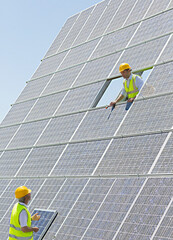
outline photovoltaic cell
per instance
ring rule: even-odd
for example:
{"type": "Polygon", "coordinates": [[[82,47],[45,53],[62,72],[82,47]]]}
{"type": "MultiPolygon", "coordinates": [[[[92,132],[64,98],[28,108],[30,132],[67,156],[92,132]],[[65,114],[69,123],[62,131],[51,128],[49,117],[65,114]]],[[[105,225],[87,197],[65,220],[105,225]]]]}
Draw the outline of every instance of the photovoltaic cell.
{"type": "Polygon", "coordinates": [[[97,39],[92,41],[91,41],[87,43],[81,45],[71,49],[68,54],[67,56],[61,65],[59,69],[61,70],[62,69],[79,64],[84,62],[88,60],[89,57],[95,48],[97,44],[99,41],[99,39],[97,39]]]}
{"type": "Polygon", "coordinates": [[[54,176],[73,175],[77,175],[75,176],[82,175],[86,175],[91,174],[94,170],[103,153],[107,146],[110,140],[106,140],[104,141],[86,142],[82,143],[72,144],[69,145],[57,164],[51,175],[54,176]]]}
{"type": "Polygon", "coordinates": [[[81,65],[61,71],[58,72],[54,74],[54,75],[50,82],[44,91],[42,95],[44,95],[52,93],[66,89],[72,86],[73,83],[77,77],[83,66],[83,64],[81,64],[81,65]]]}
{"type": "Polygon", "coordinates": [[[80,110],[87,109],[91,107],[100,90],[104,83],[105,82],[99,82],[97,83],[79,88],[74,89],[70,90],[61,105],[56,112],[56,115],[65,113],[78,111],[80,110]]]}
{"type": "Polygon", "coordinates": [[[152,15],[154,15],[162,11],[166,10],[170,2],[170,0],[164,0],[166,1],[158,0],[154,0],[150,8],[149,9],[147,14],[146,17],[148,17],[152,15]],[[157,5],[157,9],[156,7],[157,5]]]}
{"type": "Polygon", "coordinates": [[[75,235],[75,239],[80,239],[85,231],[85,230],[89,225],[96,212],[97,211],[109,190],[114,180],[110,179],[95,179],[91,180],[90,180],[76,203],[73,208],[68,217],[65,221],[63,225],[59,230],[57,235],[55,239],[73,239],[75,235]]]}
{"type": "Polygon", "coordinates": [[[156,240],[165,239],[163,240],[172,239],[172,235],[173,229],[172,230],[173,223],[172,225],[173,221],[173,206],[171,203],[170,209],[169,207],[168,211],[165,216],[159,227],[159,228],[156,233],[153,239],[156,240]]]}
{"type": "Polygon", "coordinates": [[[90,35],[89,40],[97,37],[102,35],[105,31],[114,15],[118,8],[121,3],[121,0],[111,0],[108,2],[108,6],[106,7],[104,12],[102,16],[98,22],[95,26],[95,28],[93,30],[92,34],[90,35]]]}
{"type": "Polygon", "coordinates": [[[121,52],[120,52],[110,55],[88,62],[83,70],[79,76],[77,80],[74,85],[75,86],[81,85],[86,83],[91,83],[98,80],[107,79],[116,62],[120,56],[121,54],[121,52]]]}
{"type": "Polygon", "coordinates": [[[139,97],[146,97],[159,94],[173,92],[173,83],[172,79],[173,69],[173,62],[169,62],[171,63],[168,63],[154,67],[147,81],[141,91],[139,95],[139,97]]]}
{"type": "Polygon", "coordinates": [[[139,29],[132,40],[130,44],[131,45],[137,44],[137,43],[149,40],[152,38],[160,36],[170,32],[173,31],[172,24],[173,26],[173,10],[166,12],[158,15],[154,17],[148,19],[142,22],[142,23],[139,29]],[[169,18],[169,22],[168,20],[169,18]]]}
{"type": "Polygon", "coordinates": [[[83,239],[89,240],[94,239],[99,239],[97,240],[104,239],[112,239],[119,227],[131,205],[134,200],[136,195],[139,191],[144,181],[144,179],[118,179],[114,181],[114,183],[107,196],[100,208],[86,232],[83,239]]]}
{"type": "Polygon", "coordinates": [[[154,231],[171,199],[172,195],[173,187],[173,178],[161,178],[159,179],[149,179],[143,189],[125,221],[120,230],[116,238],[119,239],[129,240],[130,239],[139,239],[143,240],[146,239],[150,239],[154,231]]]}
{"type": "Polygon", "coordinates": [[[30,150],[31,149],[25,149],[25,150],[7,151],[5,151],[3,155],[0,158],[0,166],[1,164],[0,172],[0,176],[14,176],[17,172],[19,168],[20,167],[27,156],[30,150]]]}
{"type": "Polygon", "coordinates": [[[171,136],[163,150],[162,153],[159,158],[152,172],[153,173],[172,173],[173,171],[173,137],[171,134],[171,136]]]}
{"type": "Polygon", "coordinates": [[[52,168],[55,164],[59,157],[65,146],[63,145],[59,146],[45,147],[40,148],[36,148],[32,150],[32,151],[27,158],[26,162],[25,162],[17,175],[18,176],[36,176],[34,177],[41,176],[47,176],[50,172],[52,168]]]}
{"type": "Polygon", "coordinates": [[[13,139],[8,147],[8,149],[11,148],[28,147],[31,147],[36,141],[42,132],[48,122],[48,120],[44,120],[44,121],[33,122],[31,123],[23,124],[13,139]]]}
{"type": "Polygon", "coordinates": [[[122,56],[118,62],[114,71],[112,72],[111,77],[113,77],[117,75],[119,75],[119,65],[124,62],[128,62],[129,64],[132,68],[134,70],[144,69],[145,67],[152,66],[155,62],[159,56],[160,53],[166,43],[168,39],[168,36],[167,36],[159,39],[158,39],[148,42],[129,48],[126,50],[124,52],[122,56]]]}
{"type": "Polygon", "coordinates": [[[117,134],[117,135],[130,134],[139,133],[143,132],[161,130],[166,129],[170,129],[172,126],[172,121],[169,120],[173,117],[172,105],[171,103],[173,99],[173,95],[169,95],[171,96],[166,96],[158,97],[151,99],[135,102],[134,104],[129,111],[127,116],[123,123],[123,124],[117,134]]]}
{"type": "Polygon", "coordinates": [[[61,46],[59,50],[60,51],[67,49],[71,47],[74,41],[78,35],[80,31],[90,15],[94,7],[91,7],[86,10],[80,13],[80,14],[78,18],[73,27],[69,33],[67,38],[65,40],[61,46]]]}
{"type": "Polygon", "coordinates": [[[27,117],[25,121],[27,121],[41,119],[48,117],[52,117],[54,114],[59,105],[63,99],[64,95],[65,97],[66,92],[62,92],[60,93],[59,93],[43,97],[38,99],[38,100],[27,117]]]}
{"type": "Polygon", "coordinates": [[[42,240],[48,229],[51,225],[56,217],[58,213],[55,211],[49,210],[35,209],[32,214],[33,215],[37,213],[41,216],[39,220],[37,221],[32,221],[32,227],[38,227],[39,229],[39,231],[38,232],[33,234],[33,239],[36,240],[42,240]]]}
{"type": "Polygon", "coordinates": [[[79,140],[86,139],[99,138],[104,137],[113,136],[115,132],[123,118],[126,112],[125,109],[125,105],[117,105],[117,106],[113,112],[112,111],[111,117],[112,118],[108,119],[108,116],[110,112],[110,109],[105,110],[107,109],[104,108],[96,110],[90,111],[87,114],[84,120],[76,133],[73,138],[73,140],[79,140]]]}
{"type": "Polygon", "coordinates": [[[73,46],[80,44],[84,42],[88,39],[88,37],[93,30],[98,20],[103,12],[105,8],[108,3],[108,0],[104,0],[106,1],[102,1],[102,2],[97,4],[89,18],[85,25],[81,31],[79,35],[73,44],[73,46]]]}
{"type": "Polygon", "coordinates": [[[70,31],[73,26],[79,15],[80,14],[75,14],[75,15],[69,18],[64,25],[59,33],[51,46],[45,56],[46,57],[56,53],[61,45],[62,43],[68,35],[70,31]]]}
{"type": "Polygon", "coordinates": [[[78,114],[70,115],[54,118],[51,121],[42,135],[37,143],[37,145],[52,144],[56,144],[60,142],[69,141],[72,135],[82,119],[84,115],[84,113],[80,113],[78,114]]]}
{"type": "Polygon", "coordinates": [[[1,138],[0,145],[0,149],[4,149],[7,145],[15,133],[19,127],[18,125],[16,126],[1,128],[0,129],[0,140],[1,138]]]}
{"type": "MultiPolygon", "coordinates": [[[[133,7],[137,0],[133,0],[129,1],[130,0],[126,0],[122,1],[122,5],[121,3],[120,6],[118,10],[112,20],[109,26],[106,31],[106,33],[111,32],[121,27],[122,27],[125,22],[125,21],[127,18],[130,11],[133,7]]],[[[132,12],[131,14],[133,14],[132,12]]]]}
{"type": "Polygon", "coordinates": [[[53,75],[51,75],[41,78],[38,79],[33,81],[29,81],[20,95],[16,101],[16,103],[34,98],[39,97],[41,93],[52,76],[53,75]]]}
{"type": "Polygon", "coordinates": [[[44,239],[47,240],[53,239],[56,233],[59,229],[65,219],[69,213],[69,212],[79,196],[84,187],[87,182],[87,179],[66,179],[65,183],[63,185],[55,198],[50,206],[51,209],[57,210],[59,214],[55,220],[55,223],[50,228],[44,239]]]}
{"type": "Polygon", "coordinates": [[[40,77],[43,77],[45,75],[51,74],[55,72],[58,68],[66,55],[69,52],[67,51],[60,53],[56,55],[50,57],[43,60],[38,68],[32,77],[32,79],[40,77]]]}
{"type": "Polygon", "coordinates": [[[119,51],[121,49],[125,47],[131,38],[135,31],[139,25],[140,24],[137,24],[130,26],[127,28],[121,29],[110,34],[104,36],[101,41],[100,43],[92,55],[91,59],[99,57],[109,54],[110,54],[113,52],[119,51]]]}
{"type": "Polygon", "coordinates": [[[138,21],[142,21],[140,20],[143,19],[146,13],[146,12],[151,4],[152,2],[152,0],[145,0],[145,5],[143,1],[144,0],[138,0],[136,3],[136,4],[132,12],[128,17],[126,21],[124,26],[125,26],[129,25],[138,21]]]}
{"type": "Polygon", "coordinates": [[[12,107],[2,122],[1,125],[2,126],[13,124],[19,123],[23,122],[23,121],[26,117],[28,113],[29,112],[36,101],[37,100],[32,100],[25,102],[14,105],[12,107]]]}
{"type": "Polygon", "coordinates": [[[151,167],[160,149],[163,144],[167,134],[156,134],[154,135],[148,135],[135,137],[131,137],[119,139],[114,139],[110,146],[99,165],[94,175],[120,174],[146,174],[151,167]]]}

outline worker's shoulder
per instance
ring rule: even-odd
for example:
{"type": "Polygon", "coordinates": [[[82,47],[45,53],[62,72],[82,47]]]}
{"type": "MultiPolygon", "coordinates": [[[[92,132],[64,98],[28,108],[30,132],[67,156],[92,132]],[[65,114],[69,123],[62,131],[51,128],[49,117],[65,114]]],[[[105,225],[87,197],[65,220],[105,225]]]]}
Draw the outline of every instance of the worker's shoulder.
{"type": "Polygon", "coordinates": [[[142,80],[143,81],[141,76],[134,74],[132,75],[134,76],[136,80],[140,80],[141,81],[142,80]]]}

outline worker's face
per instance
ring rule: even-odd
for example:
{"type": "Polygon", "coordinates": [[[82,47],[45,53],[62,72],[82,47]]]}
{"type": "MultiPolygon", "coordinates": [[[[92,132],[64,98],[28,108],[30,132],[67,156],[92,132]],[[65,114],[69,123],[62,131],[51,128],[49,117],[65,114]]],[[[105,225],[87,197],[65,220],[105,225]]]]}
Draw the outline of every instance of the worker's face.
{"type": "Polygon", "coordinates": [[[31,199],[31,193],[30,193],[25,196],[26,202],[27,204],[31,199]]]}
{"type": "Polygon", "coordinates": [[[129,69],[127,69],[123,71],[122,70],[121,74],[123,78],[128,79],[129,78],[131,74],[131,70],[129,69]]]}

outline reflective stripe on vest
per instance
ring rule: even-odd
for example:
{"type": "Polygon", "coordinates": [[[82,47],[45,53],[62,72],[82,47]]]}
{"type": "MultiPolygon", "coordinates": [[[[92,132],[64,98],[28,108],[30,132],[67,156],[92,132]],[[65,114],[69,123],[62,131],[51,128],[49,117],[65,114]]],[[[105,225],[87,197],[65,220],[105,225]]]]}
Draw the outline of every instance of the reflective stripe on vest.
{"type": "Polygon", "coordinates": [[[9,234],[9,239],[13,239],[22,240],[29,240],[34,238],[32,236],[28,237],[18,237],[11,234],[9,234]]]}
{"type": "Polygon", "coordinates": [[[136,97],[136,96],[139,92],[138,88],[137,88],[135,83],[136,79],[136,75],[132,75],[132,78],[129,83],[129,87],[127,87],[127,80],[126,80],[123,82],[125,90],[128,96],[128,98],[132,98],[136,97]]]}
{"type": "Polygon", "coordinates": [[[20,240],[33,240],[33,232],[28,232],[24,233],[21,229],[21,227],[19,221],[19,216],[22,210],[25,210],[28,216],[27,226],[30,227],[31,227],[31,216],[29,212],[25,206],[20,204],[21,203],[16,203],[13,208],[11,215],[10,224],[9,236],[9,240],[19,239],[20,240]]]}

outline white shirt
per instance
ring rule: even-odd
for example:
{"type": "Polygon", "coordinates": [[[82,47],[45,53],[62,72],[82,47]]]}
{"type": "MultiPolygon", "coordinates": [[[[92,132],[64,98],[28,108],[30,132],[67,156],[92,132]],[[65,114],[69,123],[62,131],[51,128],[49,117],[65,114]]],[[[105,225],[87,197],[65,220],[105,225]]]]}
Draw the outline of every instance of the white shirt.
{"type": "MultiPolygon", "coordinates": [[[[23,209],[20,214],[19,217],[19,222],[21,227],[23,227],[27,226],[28,216],[28,215],[26,211],[26,210],[23,209]]],[[[23,203],[18,203],[26,207],[27,209],[27,205],[23,203]]]]}
{"type": "MultiPolygon", "coordinates": [[[[142,78],[136,75],[136,83],[135,81],[136,87],[138,88],[139,92],[142,87],[144,82],[143,82],[142,78]]],[[[130,76],[127,80],[127,87],[129,87],[130,80],[131,80],[133,76],[132,72],[130,76]]],[[[125,90],[124,85],[123,86],[121,94],[124,96],[128,95],[127,94],[125,90]]]]}

